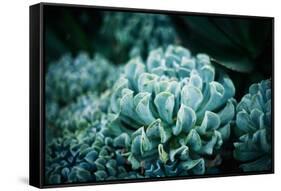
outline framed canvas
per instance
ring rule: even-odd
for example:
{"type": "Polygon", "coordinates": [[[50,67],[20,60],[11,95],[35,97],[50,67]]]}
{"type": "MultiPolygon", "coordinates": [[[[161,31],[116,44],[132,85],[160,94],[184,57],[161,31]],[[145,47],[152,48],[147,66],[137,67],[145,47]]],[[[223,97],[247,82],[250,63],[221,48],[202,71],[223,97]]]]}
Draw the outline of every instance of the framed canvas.
{"type": "Polygon", "coordinates": [[[156,181],[182,179],[266,174],[274,173],[274,18],[268,17],[186,12],[174,11],[90,6],[61,4],[42,3],[30,6],[30,184],[40,188],[117,183],[156,181]]]}

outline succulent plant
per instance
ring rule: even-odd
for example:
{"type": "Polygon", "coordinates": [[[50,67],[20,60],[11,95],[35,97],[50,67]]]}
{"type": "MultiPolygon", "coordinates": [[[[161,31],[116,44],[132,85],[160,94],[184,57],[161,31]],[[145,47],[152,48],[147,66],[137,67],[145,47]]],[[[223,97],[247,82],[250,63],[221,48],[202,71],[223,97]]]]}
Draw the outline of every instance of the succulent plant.
{"type": "Polygon", "coordinates": [[[56,62],[51,64],[48,69],[46,75],[46,96],[47,100],[56,102],[60,105],[66,105],[71,102],[74,101],[77,97],[90,91],[97,92],[101,92],[110,87],[113,81],[112,77],[117,75],[110,75],[114,72],[116,72],[114,67],[108,63],[108,61],[100,55],[98,54],[95,55],[94,59],[92,59],[86,54],[82,53],[73,59],[70,55],[66,55],[56,62]],[[109,80],[104,80],[108,78],[106,77],[110,77],[109,80]]]}
{"type": "Polygon", "coordinates": [[[97,157],[98,154],[95,152],[89,152],[88,149],[95,140],[95,136],[94,132],[87,132],[88,137],[87,138],[83,135],[81,136],[81,133],[77,134],[66,134],[62,137],[57,138],[53,138],[51,142],[46,146],[46,158],[45,171],[46,169],[45,175],[46,175],[45,179],[47,184],[56,184],[68,182],[83,181],[87,181],[93,179],[90,170],[92,170],[90,164],[89,166],[85,157],[90,153],[89,156],[93,157],[97,157]],[[78,135],[79,137],[75,137],[78,135]],[[82,139],[80,140],[80,136],[82,139]]]}
{"type": "Polygon", "coordinates": [[[100,132],[95,132],[95,129],[87,129],[87,130],[76,132],[73,134],[64,135],[64,137],[54,139],[47,147],[46,166],[46,182],[50,184],[69,183],[108,180],[117,179],[140,178],[142,177],[136,172],[128,172],[126,159],[122,155],[122,151],[115,148],[112,145],[113,140],[111,138],[104,135],[100,132]]]}
{"type": "Polygon", "coordinates": [[[55,124],[55,128],[59,129],[60,133],[50,139],[49,138],[49,143],[46,147],[46,183],[51,184],[79,182],[96,181],[118,179],[139,178],[143,177],[136,171],[130,171],[130,165],[125,157],[124,153],[128,144],[121,145],[128,142],[129,137],[122,135],[112,138],[107,128],[108,117],[103,110],[108,107],[108,92],[106,92],[99,97],[94,93],[81,96],[74,102],[61,110],[55,124]]]}
{"type": "Polygon", "coordinates": [[[79,129],[82,129],[90,127],[100,130],[103,125],[102,123],[101,125],[101,119],[107,111],[107,109],[109,102],[109,96],[110,92],[107,91],[99,95],[95,93],[88,93],[77,98],[75,102],[71,103],[65,107],[61,109],[59,113],[55,122],[55,124],[56,128],[65,129],[69,131],[75,131],[79,129]]]}
{"type": "Polygon", "coordinates": [[[121,62],[126,61],[130,57],[138,55],[142,56],[146,56],[150,50],[157,48],[161,46],[167,47],[170,44],[175,44],[179,43],[179,39],[176,31],[173,27],[171,20],[168,16],[159,14],[128,13],[122,12],[106,12],[104,18],[100,34],[104,36],[106,40],[113,44],[110,50],[112,51],[113,57],[121,59],[121,62]],[[112,28],[116,29],[112,32],[112,28]],[[119,57],[123,57],[123,59],[119,57]]]}
{"type": "Polygon", "coordinates": [[[266,19],[261,22],[239,19],[206,18],[194,15],[185,16],[154,13],[135,13],[128,11],[83,11],[83,14],[67,11],[62,14],[61,22],[55,20],[46,24],[46,41],[45,107],[45,184],[76,183],[131,179],[231,173],[255,171],[266,172],[272,170],[271,80],[264,80],[249,87],[253,82],[257,82],[271,75],[272,65],[264,64],[272,61],[271,22],[266,19]],[[62,21],[67,24],[66,28],[58,27],[62,21]],[[190,44],[189,49],[182,47],[190,44]],[[259,31],[253,35],[250,31],[259,31]],[[90,57],[91,52],[97,52],[90,57]],[[241,101],[237,105],[236,99],[241,101]],[[247,76],[252,71],[253,75],[247,76]],[[249,93],[244,94],[249,88],[249,93]]]}
{"type": "Polygon", "coordinates": [[[232,82],[227,75],[221,72],[216,72],[210,61],[210,57],[204,54],[199,54],[194,58],[188,50],[179,46],[169,46],[165,51],[161,48],[151,51],[145,64],[139,57],[131,59],[125,67],[124,72],[114,86],[111,101],[111,108],[114,118],[111,123],[111,131],[117,135],[126,132],[131,139],[131,145],[128,154],[128,159],[132,165],[133,169],[146,168],[146,174],[156,173],[156,176],[166,176],[178,174],[204,174],[205,170],[205,156],[215,156],[220,149],[224,140],[228,139],[230,132],[230,123],[235,115],[234,100],[235,89],[232,82]],[[161,165],[162,172],[157,174],[161,165]]]}
{"type": "Polygon", "coordinates": [[[241,168],[245,171],[263,171],[271,169],[271,139],[272,135],[271,122],[271,80],[264,80],[259,83],[256,83],[250,86],[249,93],[245,95],[237,106],[236,125],[235,131],[236,135],[239,139],[234,144],[235,148],[234,153],[234,157],[238,160],[242,162],[241,168]]]}
{"type": "Polygon", "coordinates": [[[46,124],[48,137],[56,136],[61,133],[61,129],[63,129],[66,125],[68,129],[73,128],[75,122],[79,121],[79,123],[85,122],[86,115],[92,114],[101,109],[105,111],[107,107],[105,99],[105,94],[108,94],[108,90],[113,84],[116,78],[118,78],[118,73],[120,69],[112,65],[104,58],[97,53],[92,60],[86,53],[81,53],[76,57],[74,58],[69,55],[66,55],[56,62],[52,63],[47,70],[46,77],[45,98],[46,96],[46,124]],[[96,99],[103,103],[103,105],[97,102],[96,99]],[[80,110],[85,112],[81,114],[80,110]],[[78,103],[76,103],[76,99],[78,99],[78,103]],[[88,107],[87,111],[84,107],[88,107]],[[104,94],[101,93],[106,90],[104,94]],[[66,124],[71,123],[73,124],[66,124]]]}

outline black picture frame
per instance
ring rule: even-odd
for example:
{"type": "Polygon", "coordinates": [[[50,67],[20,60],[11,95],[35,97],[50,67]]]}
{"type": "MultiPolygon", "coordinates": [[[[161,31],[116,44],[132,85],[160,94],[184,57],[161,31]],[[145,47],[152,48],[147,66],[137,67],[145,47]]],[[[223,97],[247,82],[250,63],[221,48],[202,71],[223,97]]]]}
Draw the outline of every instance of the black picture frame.
{"type": "Polygon", "coordinates": [[[30,80],[30,116],[29,163],[29,184],[36,187],[41,188],[66,187],[73,186],[98,185],[103,184],[128,183],[143,182],[160,181],[186,179],[220,177],[249,175],[266,174],[270,174],[274,173],[274,95],[274,17],[268,17],[253,16],[241,15],[220,14],[206,13],[201,13],[177,11],[163,10],[143,9],[119,7],[108,7],[89,5],[58,4],[54,3],[40,3],[35,5],[30,6],[29,12],[30,14],[30,80]],[[56,7],[64,7],[80,9],[87,9],[109,11],[124,11],[131,12],[156,13],[182,15],[195,15],[215,17],[243,18],[252,19],[266,19],[270,20],[272,27],[272,97],[272,163],[272,167],[270,171],[247,172],[241,173],[233,173],[206,175],[171,177],[160,178],[138,179],[105,181],[81,183],[72,183],[52,185],[46,185],[44,181],[45,135],[45,96],[44,92],[45,84],[45,65],[44,60],[45,56],[44,43],[44,9],[51,6],[56,7]]]}

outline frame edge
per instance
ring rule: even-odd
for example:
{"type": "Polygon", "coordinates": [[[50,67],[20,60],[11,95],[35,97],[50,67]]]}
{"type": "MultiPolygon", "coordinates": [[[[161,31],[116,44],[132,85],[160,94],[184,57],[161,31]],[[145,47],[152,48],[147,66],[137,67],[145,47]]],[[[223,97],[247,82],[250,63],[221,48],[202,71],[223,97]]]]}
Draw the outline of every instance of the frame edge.
{"type": "Polygon", "coordinates": [[[41,4],[36,4],[29,7],[29,60],[30,67],[29,81],[30,88],[29,89],[29,185],[34,186],[38,188],[42,188],[42,184],[41,161],[41,136],[42,132],[41,128],[40,119],[41,112],[40,107],[40,99],[41,101],[40,92],[41,86],[40,81],[41,55],[41,27],[41,4]]]}

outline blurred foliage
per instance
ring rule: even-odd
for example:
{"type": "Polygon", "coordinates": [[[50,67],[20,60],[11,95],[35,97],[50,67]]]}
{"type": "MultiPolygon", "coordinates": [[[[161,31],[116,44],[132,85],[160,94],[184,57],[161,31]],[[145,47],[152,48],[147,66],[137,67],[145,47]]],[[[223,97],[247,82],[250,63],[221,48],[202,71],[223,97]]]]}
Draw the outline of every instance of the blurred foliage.
{"type": "Polygon", "coordinates": [[[159,14],[137,13],[111,12],[105,12],[103,17],[103,21],[100,32],[101,37],[103,42],[102,45],[105,45],[102,50],[105,50],[106,55],[117,63],[121,63],[125,62],[130,58],[137,56],[141,56],[142,58],[146,58],[148,56],[148,52],[159,47],[166,47],[171,44],[179,44],[180,40],[170,17],[166,15],[159,14]],[[110,45],[110,49],[107,47],[110,45]],[[111,31],[114,29],[114,32],[111,31]]]}
{"type": "Polygon", "coordinates": [[[114,64],[121,64],[126,62],[130,57],[130,55],[141,54],[145,60],[149,50],[163,45],[174,44],[179,44],[189,48],[194,53],[206,53],[211,56],[213,64],[222,69],[227,70],[237,88],[237,92],[236,96],[239,100],[246,92],[250,84],[257,82],[270,77],[272,70],[272,23],[270,18],[252,18],[250,19],[241,17],[215,16],[210,17],[189,15],[183,16],[176,15],[150,14],[127,12],[111,12],[99,10],[66,8],[62,7],[53,7],[49,6],[45,16],[45,33],[46,37],[45,52],[45,59],[47,63],[57,59],[64,53],[70,53],[75,55],[82,51],[103,53],[114,64]]]}
{"type": "Polygon", "coordinates": [[[111,87],[114,81],[114,76],[117,80],[117,76],[112,74],[118,69],[112,65],[104,58],[97,53],[92,60],[87,54],[82,53],[74,58],[68,55],[65,55],[60,59],[56,62],[50,64],[46,77],[46,87],[45,89],[47,100],[53,100],[57,102],[60,106],[64,106],[73,101],[79,96],[90,91],[102,92],[108,88],[111,87]],[[105,79],[109,79],[105,81],[105,79]]]}
{"type": "Polygon", "coordinates": [[[209,54],[220,64],[232,70],[240,72],[251,72],[254,68],[261,60],[258,60],[263,52],[267,47],[267,43],[270,42],[271,32],[271,23],[264,19],[252,20],[240,18],[215,17],[193,16],[189,16],[187,17],[182,17],[188,32],[185,39],[194,51],[202,51],[209,54]]]}
{"type": "Polygon", "coordinates": [[[49,6],[45,12],[44,16],[45,26],[45,59],[46,63],[59,59],[62,54],[69,53],[76,55],[82,51],[91,53],[95,50],[93,44],[97,37],[98,31],[100,26],[101,20],[101,16],[98,11],[90,11],[86,9],[82,11],[78,9],[70,8],[57,7],[49,6]]]}

